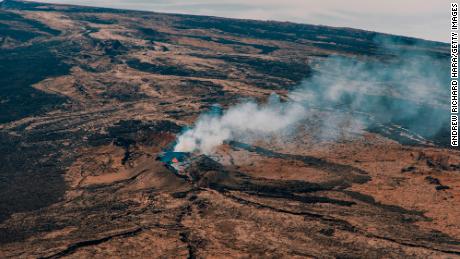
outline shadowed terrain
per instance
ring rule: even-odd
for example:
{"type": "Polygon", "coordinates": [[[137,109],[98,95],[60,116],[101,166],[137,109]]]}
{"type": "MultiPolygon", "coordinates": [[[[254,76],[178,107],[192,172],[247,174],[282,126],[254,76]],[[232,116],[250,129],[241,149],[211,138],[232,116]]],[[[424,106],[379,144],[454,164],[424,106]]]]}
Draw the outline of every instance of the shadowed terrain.
{"type": "Polygon", "coordinates": [[[125,258],[280,257],[323,258],[375,258],[384,256],[398,258],[460,258],[460,152],[448,147],[449,131],[444,127],[438,129],[427,122],[448,109],[439,101],[420,103],[402,96],[361,93],[365,100],[351,110],[344,99],[344,106],[310,107],[313,115],[305,123],[306,127],[287,140],[263,139],[254,142],[228,141],[219,147],[213,155],[196,154],[184,170],[179,173],[156,158],[162,151],[169,149],[184,128],[191,126],[202,112],[209,112],[216,104],[225,109],[247,98],[263,103],[275,91],[285,102],[289,97],[288,92],[323,69],[323,61],[334,56],[384,64],[401,60],[397,48],[413,55],[428,55],[448,71],[449,48],[446,44],[353,29],[264,21],[231,19],[36,3],[8,0],[0,3],[0,175],[0,258],[104,258],[117,256],[125,258]],[[342,132],[332,140],[320,137],[324,131],[322,119],[336,113],[365,118],[368,123],[362,132],[342,132]],[[379,103],[385,107],[407,107],[421,114],[416,124],[404,117],[388,119],[385,115],[398,110],[364,110],[365,103],[379,103]],[[380,41],[390,42],[390,48],[380,48],[380,41]]]}

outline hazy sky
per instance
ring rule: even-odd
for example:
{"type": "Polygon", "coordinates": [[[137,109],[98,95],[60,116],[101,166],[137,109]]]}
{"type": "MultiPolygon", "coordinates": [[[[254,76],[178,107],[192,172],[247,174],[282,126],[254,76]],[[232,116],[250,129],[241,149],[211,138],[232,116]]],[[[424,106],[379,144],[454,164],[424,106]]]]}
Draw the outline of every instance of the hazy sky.
{"type": "Polygon", "coordinates": [[[213,0],[86,0],[40,0],[39,2],[61,3],[108,7],[163,12],[210,15],[225,17],[288,21],[346,27],[351,27],[440,41],[449,42],[450,0],[444,0],[213,0]]]}

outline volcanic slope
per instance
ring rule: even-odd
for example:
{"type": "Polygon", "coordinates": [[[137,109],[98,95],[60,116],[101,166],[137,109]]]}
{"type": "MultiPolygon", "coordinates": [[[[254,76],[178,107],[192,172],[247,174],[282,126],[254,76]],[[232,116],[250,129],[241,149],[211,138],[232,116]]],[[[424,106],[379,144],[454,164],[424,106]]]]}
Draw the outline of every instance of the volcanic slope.
{"type": "MultiPolygon", "coordinates": [[[[318,137],[317,132],[323,132],[321,119],[338,112],[352,117],[356,114],[341,107],[322,110],[315,106],[308,130],[298,132],[288,140],[264,139],[255,142],[229,141],[219,147],[213,156],[196,155],[180,177],[155,158],[170,145],[186,126],[191,126],[202,112],[208,112],[216,103],[225,109],[248,97],[263,103],[273,91],[286,100],[290,91],[321,69],[322,61],[333,56],[382,63],[401,59],[398,48],[417,56],[422,52],[440,62],[430,65],[448,68],[449,46],[445,44],[352,29],[274,22],[182,15],[46,4],[7,0],[0,3],[0,195],[0,258],[103,258],[112,257],[135,258],[257,257],[348,258],[362,257],[429,258],[435,257],[452,258],[460,256],[460,152],[447,147],[445,129],[430,136],[408,130],[404,121],[378,121],[379,116],[371,125],[358,131],[343,132],[333,139],[318,137]],[[381,41],[389,42],[390,48],[381,48],[381,41]]],[[[426,110],[449,109],[435,102],[421,104],[426,110]]],[[[403,95],[398,102],[409,102],[403,95]]]]}

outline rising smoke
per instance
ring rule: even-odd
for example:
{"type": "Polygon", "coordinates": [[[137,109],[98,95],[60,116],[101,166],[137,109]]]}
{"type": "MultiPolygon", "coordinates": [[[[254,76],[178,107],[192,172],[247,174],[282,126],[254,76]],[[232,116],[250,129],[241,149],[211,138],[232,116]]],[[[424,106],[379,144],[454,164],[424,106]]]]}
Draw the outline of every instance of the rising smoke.
{"type": "Polygon", "coordinates": [[[307,113],[305,107],[295,102],[282,103],[277,94],[272,94],[266,104],[260,105],[252,101],[239,104],[230,108],[221,115],[207,114],[200,117],[194,128],[188,130],[183,134],[179,136],[175,151],[188,152],[192,152],[196,151],[207,154],[211,153],[215,147],[221,144],[226,140],[238,139],[249,136],[258,137],[274,134],[282,134],[282,132],[290,129],[297,123],[306,117],[307,113]]]}
{"type": "Polygon", "coordinates": [[[276,94],[272,94],[266,104],[258,104],[253,101],[238,104],[219,114],[205,114],[200,117],[193,128],[186,131],[178,137],[175,151],[209,153],[227,140],[255,140],[268,136],[279,136],[297,129],[312,119],[312,109],[335,111],[314,119],[325,127],[315,133],[328,138],[341,135],[336,132],[369,128],[374,125],[397,124],[417,134],[428,138],[439,134],[448,124],[448,108],[441,102],[448,99],[442,86],[448,84],[448,59],[424,52],[422,48],[413,47],[418,51],[407,51],[393,44],[383,46],[391,55],[384,60],[361,60],[345,57],[330,57],[315,64],[315,73],[288,94],[289,101],[282,103],[276,94]],[[349,116],[357,112],[365,115],[362,120],[357,120],[356,116],[349,116]]]}

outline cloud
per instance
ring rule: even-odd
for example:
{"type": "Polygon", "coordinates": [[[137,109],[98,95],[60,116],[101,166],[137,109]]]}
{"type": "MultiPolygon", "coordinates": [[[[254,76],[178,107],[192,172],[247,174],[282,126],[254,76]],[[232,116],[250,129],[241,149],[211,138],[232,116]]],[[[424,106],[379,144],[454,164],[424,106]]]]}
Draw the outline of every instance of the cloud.
{"type": "Polygon", "coordinates": [[[450,2],[446,0],[407,0],[403,1],[397,0],[376,1],[358,0],[324,0],[320,1],[304,0],[286,0],[282,1],[264,0],[245,1],[241,0],[222,0],[218,1],[204,0],[189,1],[185,0],[110,0],[38,0],[42,2],[98,6],[162,12],[220,16],[234,18],[241,18],[289,21],[343,27],[350,27],[427,39],[445,42],[449,42],[449,34],[450,2]]]}
{"type": "Polygon", "coordinates": [[[228,140],[251,138],[253,139],[257,138],[259,139],[265,136],[278,135],[285,133],[306,117],[307,112],[304,107],[294,102],[286,103],[281,103],[279,98],[276,94],[272,94],[266,104],[260,105],[252,101],[239,104],[230,108],[221,115],[211,114],[206,114],[200,117],[196,125],[179,136],[175,147],[175,151],[182,152],[198,152],[208,154],[212,153],[217,146],[228,140]]]}
{"type": "Polygon", "coordinates": [[[211,154],[218,146],[229,140],[251,142],[264,138],[289,138],[300,129],[307,132],[315,139],[331,141],[347,137],[347,133],[360,134],[365,129],[371,129],[375,127],[382,129],[384,125],[398,125],[411,134],[426,139],[432,138],[438,140],[438,135],[444,132],[449,121],[448,108],[443,101],[448,98],[444,86],[448,84],[448,63],[445,58],[433,57],[421,51],[422,46],[412,46],[412,51],[408,51],[396,42],[389,42],[383,39],[376,39],[383,51],[390,52],[397,57],[386,61],[366,60],[336,56],[330,57],[318,63],[318,68],[312,77],[308,78],[288,94],[289,100],[282,103],[277,95],[272,94],[265,104],[259,104],[253,101],[240,103],[223,112],[213,112],[202,115],[193,126],[178,137],[175,151],[211,154]]]}

